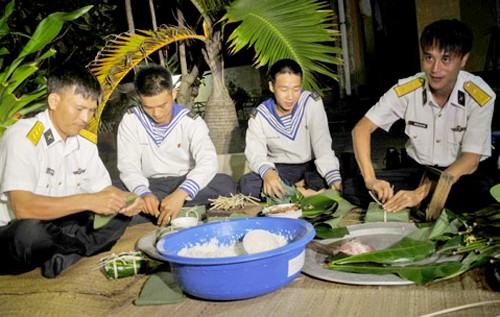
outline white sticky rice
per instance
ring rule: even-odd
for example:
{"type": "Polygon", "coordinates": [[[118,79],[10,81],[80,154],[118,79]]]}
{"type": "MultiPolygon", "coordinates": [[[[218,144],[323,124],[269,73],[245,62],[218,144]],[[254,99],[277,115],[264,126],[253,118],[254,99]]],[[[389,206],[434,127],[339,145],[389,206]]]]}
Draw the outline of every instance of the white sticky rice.
{"type": "Polygon", "coordinates": [[[272,233],[268,231],[259,229],[257,230],[251,230],[243,237],[243,247],[242,243],[236,240],[229,244],[221,244],[215,236],[209,242],[203,243],[197,243],[189,247],[185,247],[179,251],[177,255],[186,257],[197,258],[214,258],[238,256],[246,253],[251,254],[270,250],[284,246],[288,243],[286,238],[281,235],[272,233]]]}

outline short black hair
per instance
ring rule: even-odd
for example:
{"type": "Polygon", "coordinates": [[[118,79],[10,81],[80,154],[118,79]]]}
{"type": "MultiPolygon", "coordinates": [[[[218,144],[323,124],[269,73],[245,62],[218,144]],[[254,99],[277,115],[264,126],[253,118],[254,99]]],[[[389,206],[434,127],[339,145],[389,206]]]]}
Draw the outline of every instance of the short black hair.
{"type": "Polygon", "coordinates": [[[291,59],[281,59],[272,65],[268,72],[268,79],[274,84],[278,75],[287,73],[292,74],[298,75],[302,80],[303,76],[303,73],[301,68],[299,64],[295,61],[291,59]]]}
{"type": "Polygon", "coordinates": [[[420,46],[423,51],[434,47],[444,51],[463,56],[470,52],[472,45],[473,35],[469,28],[463,23],[455,19],[447,20],[445,19],[436,21],[424,28],[420,40],[420,46]]]}
{"type": "Polygon", "coordinates": [[[173,88],[172,76],[169,70],[162,66],[158,65],[149,65],[140,68],[135,76],[134,83],[136,89],[139,94],[145,96],[154,96],[166,90],[171,93],[173,88]]]}
{"type": "Polygon", "coordinates": [[[75,87],[75,93],[81,95],[85,98],[90,98],[97,101],[98,103],[101,101],[102,93],[101,86],[96,77],[86,68],[72,64],[70,65],[64,65],[59,67],[48,75],[47,82],[47,88],[48,94],[60,92],[68,88],[75,87]]]}

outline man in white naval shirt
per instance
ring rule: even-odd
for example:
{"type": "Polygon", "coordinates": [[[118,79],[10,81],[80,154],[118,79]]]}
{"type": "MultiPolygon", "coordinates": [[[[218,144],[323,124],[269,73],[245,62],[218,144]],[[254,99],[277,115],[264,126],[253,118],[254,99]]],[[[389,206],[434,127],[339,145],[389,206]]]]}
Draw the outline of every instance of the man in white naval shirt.
{"type": "Polygon", "coordinates": [[[246,142],[245,155],[253,172],[244,175],[240,181],[240,190],[243,194],[258,197],[263,193],[271,197],[280,197],[285,193],[282,182],[288,185],[293,185],[301,180],[305,181],[305,187],[316,191],[325,188],[341,189],[342,182],[339,170],[339,162],[334,153],[325,110],[322,100],[318,94],[302,90],[302,69],[298,63],[289,59],[283,59],[271,66],[269,73],[269,88],[274,95],[256,108],[248,122],[248,128],[246,134],[246,142]]]}
{"type": "MultiPolygon", "coordinates": [[[[133,108],[125,114],[119,126],[117,142],[118,152],[118,168],[121,180],[128,189],[144,199],[146,214],[159,225],[164,225],[177,216],[182,206],[209,205],[208,199],[220,196],[227,196],[237,191],[236,184],[230,175],[217,174],[218,164],[215,148],[208,134],[208,127],[202,118],[188,109],[175,103],[175,99],[177,90],[173,87],[171,74],[165,67],[154,65],[140,68],[136,74],[134,83],[142,105],[133,108]]],[[[133,222],[140,222],[146,219],[137,219],[133,222]]]]}
{"type": "Polygon", "coordinates": [[[386,211],[396,212],[405,208],[416,206],[429,196],[430,189],[428,185],[419,183],[424,166],[438,167],[453,178],[453,184],[446,205],[450,210],[463,211],[472,211],[491,201],[489,190],[493,183],[488,164],[483,164],[491,154],[491,127],[495,98],[495,92],[480,78],[461,70],[466,64],[472,44],[472,34],[466,25],[456,20],[439,20],[429,25],[424,29],[420,39],[420,44],[423,55],[423,72],[402,80],[385,94],[366,114],[356,125],[352,133],[356,158],[367,189],[376,192],[386,211]],[[412,159],[411,166],[421,171],[410,175],[393,189],[389,180],[375,173],[370,154],[371,134],[379,127],[387,131],[396,120],[405,120],[405,132],[409,139],[406,145],[408,156],[412,159]]]}
{"type": "Polygon", "coordinates": [[[20,274],[42,266],[42,274],[46,277],[56,277],[64,269],[81,258],[109,250],[123,233],[133,216],[142,210],[142,202],[138,200],[127,208],[126,201],[132,194],[111,186],[110,176],[98,155],[95,135],[83,129],[95,113],[101,94],[101,88],[96,78],[84,68],[65,67],[48,76],[48,109],[32,118],[20,120],[9,128],[1,138],[0,151],[0,252],[2,256],[0,263],[0,274],[20,274]],[[94,231],[92,218],[94,214],[110,215],[117,214],[113,219],[100,229],[94,231]]]}

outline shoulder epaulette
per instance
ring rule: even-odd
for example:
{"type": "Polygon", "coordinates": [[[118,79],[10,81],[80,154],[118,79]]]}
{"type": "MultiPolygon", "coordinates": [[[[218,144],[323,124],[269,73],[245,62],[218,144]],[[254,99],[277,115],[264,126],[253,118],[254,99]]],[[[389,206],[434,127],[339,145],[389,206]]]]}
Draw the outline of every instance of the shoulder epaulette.
{"type": "Polygon", "coordinates": [[[82,129],[79,134],[79,135],[88,140],[92,142],[93,143],[97,143],[97,135],[93,133],[88,130],[84,129],[82,129]]]}
{"type": "Polygon", "coordinates": [[[199,114],[192,110],[186,115],[190,118],[194,120],[199,116],[199,114]]]}
{"type": "Polygon", "coordinates": [[[425,81],[423,78],[417,78],[415,79],[410,81],[406,83],[399,85],[394,88],[396,93],[398,97],[401,97],[423,86],[423,85],[425,81]]]}
{"type": "Polygon", "coordinates": [[[249,113],[250,118],[256,119],[255,118],[258,112],[257,107],[256,107],[252,109],[251,110],[249,113]]]}
{"type": "Polygon", "coordinates": [[[41,121],[37,121],[28,133],[26,137],[29,140],[36,146],[38,143],[42,135],[44,130],[44,126],[42,122],[41,121]]]}
{"type": "Polygon", "coordinates": [[[311,94],[311,98],[312,96],[313,100],[318,101],[321,97],[321,95],[316,91],[312,91],[311,94]]]}
{"type": "Polygon", "coordinates": [[[475,101],[481,106],[483,106],[490,101],[492,97],[489,95],[483,90],[481,88],[471,81],[468,81],[464,83],[464,88],[475,101]]]}

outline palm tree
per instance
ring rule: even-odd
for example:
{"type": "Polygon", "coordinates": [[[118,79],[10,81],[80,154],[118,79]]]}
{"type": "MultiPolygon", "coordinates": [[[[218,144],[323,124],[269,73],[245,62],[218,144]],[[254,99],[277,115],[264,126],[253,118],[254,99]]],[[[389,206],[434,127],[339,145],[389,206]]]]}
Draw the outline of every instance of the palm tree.
{"type": "Polygon", "coordinates": [[[224,46],[223,30],[227,23],[241,22],[229,37],[232,53],[236,52],[249,45],[256,50],[256,66],[262,66],[286,57],[295,59],[302,67],[305,75],[304,84],[306,88],[317,87],[318,83],[314,74],[320,74],[336,78],[335,74],[329,68],[328,64],[338,64],[342,62],[335,56],[341,51],[332,44],[339,33],[334,29],[333,14],[328,3],[315,0],[261,0],[257,2],[253,0],[239,0],[232,2],[228,0],[190,0],[202,17],[203,35],[197,34],[190,28],[178,26],[162,26],[156,31],[136,30],[136,34],[124,33],[117,36],[104,47],[93,62],[89,66],[104,86],[104,99],[100,106],[96,117],[91,124],[90,129],[96,132],[102,110],[114,89],[130,70],[153,52],[174,42],[192,39],[204,41],[202,54],[211,71],[213,83],[211,93],[205,108],[205,118],[218,153],[227,153],[232,151],[232,143],[238,135],[238,122],[235,107],[224,82],[224,61],[222,57],[224,46]],[[216,23],[223,12],[227,12],[220,23],[216,23]]]}
{"type": "Polygon", "coordinates": [[[247,0],[233,2],[222,20],[228,23],[240,22],[239,26],[229,35],[230,51],[235,53],[248,46],[255,50],[255,65],[259,67],[273,64],[280,59],[289,58],[296,60],[301,66],[304,72],[304,88],[309,89],[319,90],[319,74],[338,80],[336,73],[332,71],[329,65],[342,65],[342,60],[336,56],[343,54],[341,48],[334,46],[334,41],[340,37],[340,33],[334,23],[335,17],[329,3],[315,0],[305,0],[301,1],[291,0],[259,0],[257,5],[255,1],[247,0]]]}

